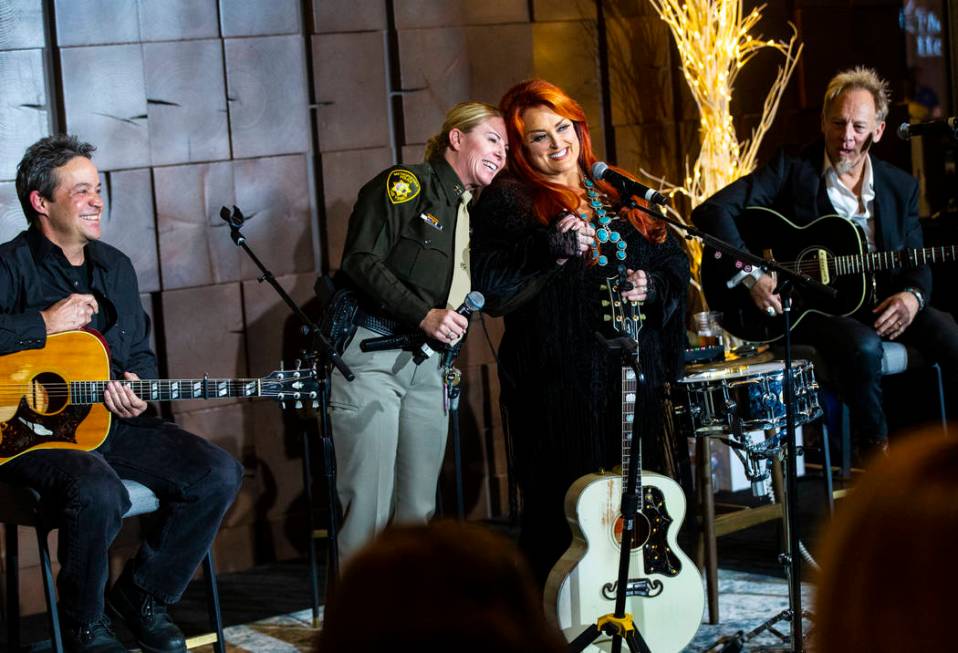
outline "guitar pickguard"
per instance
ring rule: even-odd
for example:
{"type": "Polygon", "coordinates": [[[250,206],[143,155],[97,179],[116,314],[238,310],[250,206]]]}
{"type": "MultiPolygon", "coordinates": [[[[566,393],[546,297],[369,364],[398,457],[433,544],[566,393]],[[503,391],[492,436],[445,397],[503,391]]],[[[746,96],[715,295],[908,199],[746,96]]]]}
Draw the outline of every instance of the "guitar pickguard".
{"type": "Polygon", "coordinates": [[[86,418],[91,409],[91,405],[69,405],[55,415],[46,415],[36,412],[29,407],[26,398],[21,398],[16,412],[12,418],[0,424],[0,457],[7,458],[15,456],[32,447],[48,442],[63,442],[76,443],[76,431],[81,422],[86,418]]]}
{"type": "Polygon", "coordinates": [[[644,546],[644,565],[646,574],[658,574],[673,577],[679,574],[682,569],[679,559],[671,549],[666,539],[668,530],[673,521],[667,510],[664,497],[659,489],[655,487],[644,487],[643,512],[650,525],[650,532],[648,540],[644,546]]]}

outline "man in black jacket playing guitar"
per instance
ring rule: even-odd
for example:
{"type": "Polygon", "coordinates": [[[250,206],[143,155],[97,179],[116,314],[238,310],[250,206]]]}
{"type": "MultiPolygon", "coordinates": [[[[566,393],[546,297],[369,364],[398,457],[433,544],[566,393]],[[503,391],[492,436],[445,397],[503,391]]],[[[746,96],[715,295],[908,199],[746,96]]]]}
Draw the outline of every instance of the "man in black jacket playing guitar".
{"type": "MultiPolygon", "coordinates": [[[[102,396],[112,419],[108,437],[94,452],[60,447],[27,451],[0,465],[0,481],[32,488],[40,494],[42,508],[54,517],[59,528],[58,556],[61,566],[57,581],[64,644],[67,652],[106,653],[127,651],[114,635],[104,608],[127,624],[141,649],[149,653],[186,653],[185,637],[168,615],[167,606],[177,601],[201,562],[239,488],[243,467],[223,449],[172,424],[144,414],[149,405],[121,380],[156,379],[156,359],[149,342],[149,322],[140,303],[136,274],[127,255],[100,241],[103,206],[98,170],[91,160],[94,147],[69,135],[45,137],[28,148],[17,169],[16,189],[30,228],[0,247],[0,355],[43,348],[55,334],[95,327],[108,347],[112,377],[102,396]],[[103,601],[108,577],[109,549],[132,502],[122,479],[134,480],[150,488],[160,500],[159,518],[145,533],[144,542],[103,601]]],[[[21,408],[4,428],[4,438],[34,420],[31,430],[43,436],[45,419],[30,412],[13,390],[21,408]]],[[[12,397],[8,383],[5,412],[12,397]]],[[[55,370],[67,362],[52,361],[55,370]]]]}
{"type": "MultiPolygon", "coordinates": [[[[822,126],[823,139],[809,146],[796,156],[781,152],[765,166],[725,187],[692,212],[694,224],[738,247],[747,247],[739,221],[747,207],[764,207],[779,212],[800,227],[806,227],[823,215],[836,214],[856,225],[862,235],[862,252],[891,251],[922,247],[922,233],[918,218],[918,184],[912,176],[868,154],[871,144],[882,138],[889,104],[888,85],[873,70],[861,67],[841,72],[830,81],[824,99],[822,126]]],[[[899,340],[919,350],[927,359],[940,362],[947,377],[952,380],[958,367],[958,328],[952,316],[927,306],[931,291],[931,273],[928,265],[917,265],[877,275],[852,300],[847,310],[817,309],[801,315],[793,333],[795,341],[813,345],[828,365],[837,391],[848,404],[860,447],[886,446],[887,426],[881,402],[881,340],[899,340]]],[[[733,260],[717,261],[706,253],[702,282],[708,286],[709,266],[714,272],[713,282],[724,287],[727,281],[739,284],[725,295],[731,300],[746,303],[759,321],[779,321],[782,308],[774,274],[736,267],[733,260]]],[[[774,229],[776,223],[768,213],[768,230],[774,229]]],[[[731,310],[731,306],[711,306],[716,310],[731,310]]]]}

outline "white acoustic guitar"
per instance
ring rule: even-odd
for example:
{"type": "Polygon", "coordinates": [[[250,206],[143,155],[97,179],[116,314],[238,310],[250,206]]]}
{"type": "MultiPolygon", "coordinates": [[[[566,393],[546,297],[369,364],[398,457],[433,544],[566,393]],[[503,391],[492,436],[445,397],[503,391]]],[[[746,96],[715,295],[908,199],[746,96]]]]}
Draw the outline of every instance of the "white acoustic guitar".
{"type": "MultiPolygon", "coordinates": [[[[546,613],[554,616],[570,642],[600,617],[614,611],[623,518],[620,513],[623,485],[627,477],[636,391],[635,374],[630,368],[622,368],[622,474],[593,474],[582,477],[572,485],[566,495],[565,510],[573,532],[573,544],[551,570],[545,589],[546,613]]],[[[678,653],[691,641],[702,620],[705,597],[701,576],[693,563],[677,545],[676,536],[686,512],[685,497],[679,485],[665,476],[641,470],[641,447],[637,462],[639,475],[637,488],[642,507],[636,517],[636,533],[633,539],[625,611],[633,616],[635,626],[653,653],[678,653]]],[[[587,651],[611,649],[611,638],[603,635],[587,651]]]]}

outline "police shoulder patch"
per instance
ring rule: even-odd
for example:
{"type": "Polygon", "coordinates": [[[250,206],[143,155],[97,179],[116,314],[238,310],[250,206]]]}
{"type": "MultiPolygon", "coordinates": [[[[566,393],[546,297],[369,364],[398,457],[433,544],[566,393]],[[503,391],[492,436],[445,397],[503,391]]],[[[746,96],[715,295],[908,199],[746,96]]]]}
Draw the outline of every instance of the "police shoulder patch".
{"type": "Polygon", "coordinates": [[[419,195],[421,188],[420,183],[414,173],[404,169],[397,169],[390,173],[386,183],[386,190],[388,198],[392,204],[400,204],[411,200],[419,195]]]}

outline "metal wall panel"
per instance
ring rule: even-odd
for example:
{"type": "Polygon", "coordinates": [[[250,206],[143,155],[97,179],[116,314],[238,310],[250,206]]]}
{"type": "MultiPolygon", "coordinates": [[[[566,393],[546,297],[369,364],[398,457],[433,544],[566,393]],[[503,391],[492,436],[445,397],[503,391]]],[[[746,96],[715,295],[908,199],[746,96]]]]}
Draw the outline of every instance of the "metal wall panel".
{"type": "Polygon", "coordinates": [[[381,2],[356,2],[356,0],[315,0],[311,3],[313,8],[314,32],[319,33],[352,32],[374,30],[385,30],[387,25],[385,3],[381,2]]]}
{"type": "Polygon", "coordinates": [[[140,36],[138,2],[127,0],[55,0],[56,33],[58,43],[61,47],[72,46],[86,46],[103,44],[130,43],[138,41],[140,36]]]}
{"type": "Polygon", "coordinates": [[[0,180],[11,180],[15,178],[16,168],[27,147],[48,133],[49,128],[42,56],[42,50],[0,51],[0,128],[0,180]]]}
{"type": "MultiPolygon", "coordinates": [[[[234,193],[237,205],[248,219],[243,230],[251,247],[266,267],[276,276],[314,270],[306,162],[304,155],[250,159],[233,162],[234,193]]],[[[255,279],[261,273],[244,252],[240,258],[241,279],[255,279]]],[[[221,235],[228,240],[227,234],[221,235]]]]}
{"type": "Polygon", "coordinates": [[[496,104],[505,90],[514,83],[530,76],[533,72],[532,33],[529,24],[516,24],[454,28],[436,28],[399,31],[399,43],[406,143],[424,143],[441,125],[446,111],[457,102],[473,99],[496,104]],[[489,43],[496,43],[496,48],[490,48],[489,43]]]}
{"type": "Polygon", "coordinates": [[[43,23],[42,0],[3,0],[0,4],[0,50],[42,48],[45,44],[45,37],[43,23]]]}
{"type": "Polygon", "coordinates": [[[154,165],[176,164],[225,159],[230,157],[226,95],[223,74],[222,48],[219,40],[201,40],[143,44],[143,53],[151,159],[154,165]]]}
{"type": "Polygon", "coordinates": [[[267,2],[255,0],[220,0],[220,13],[223,37],[250,36],[277,34],[293,34],[301,32],[301,2],[297,0],[271,0],[267,2]]]}
{"type": "Polygon", "coordinates": [[[448,108],[470,96],[470,63],[467,50],[464,28],[401,30],[398,34],[402,88],[405,92],[402,97],[405,128],[405,143],[424,143],[439,129],[448,108]]]}
{"type": "Polygon", "coordinates": [[[102,229],[102,240],[118,248],[131,258],[138,277],[140,291],[146,293],[160,290],[156,240],[156,228],[153,209],[151,175],[149,169],[140,169],[106,173],[106,179],[101,181],[105,206],[101,217],[102,229]]]}
{"type": "Polygon", "coordinates": [[[0,182],[0,243],[6,242],[13,238],[21,231],[27,228],[27,223],[17,196],[14,182],[0,182]]]}
{"type": "Polygon", "coordinates": [[[60,46],[83,46],[152,41],[219,37],[219,26],[215,0],[56,0],[57,38],[60,46]]]}
{"type": "Polygon", "coordinates": [[[384,146],[389,145],[387,83],[384,58],[384,34],[379,32],[329,34],[312,37],[312,50],[319,144],[322,151],[342,150],[384,146]]]}
{"type": "Polygon", "coordinates": [[[66,129],[98,147],[97,163],[101,170],[144,167],[150,165],[149,135],[147,124],[147,107],[143,69],[142,48],[138,45],[115,45],[62,49],[61,54],[63,81],[63,99],[66,111],[66,129]]]}
{"type": "Polygon", "coordinates": [[[154,41],[215,38],[219,36],[219,27],[216,0],[138,0],[141,41],[154,41]]]}
{"type": "Polygon", "coordinates": [[[515,22],[527,22],[529,18],[527,0],[486,0],[479,2],[472,0],[404,0],[395,3],[396,25],[399,30],[418,28],[510,23],[515,22]]]}
{"type": "Polygon", "coordinates": [[[237,158],[306,152],[309,140],[304,50],[303,39],[297,36],[279,36],[243,39],[227,39],[225,43],[228,94],[233,155],[237,158]]]}
{"type": "Polygon", "coordinates": [[[391,151],[388,147],[364,150],[344,151],[325,154],[322,161],[323,169],[326,228],[324,239],[330,269],[339,269],[350,215],[360,188],[368,181],[391,164],[391,151]]]}
{"type": "MultiPolygon", "coordinates": [[[[169,374],[173,378],[198,378],[207,373],[213,378],[241,378],[247,376],[240,283],[229,283],[166,292],[162,294],[163,317],[169,374]]],[[[215,408],[246,401],[238,398],[228,398],[213,403],[202,400],[190,400],[174,402],[174,414],[215,408]]],[[[228,433],[221,433],[220,437],[228,438],[228,433]]]]}
{"type": "Polygon", "coordinates": [[[239,250],[229,237],[228,229],[219,216],[220,207],[235,205],[232,163],[228,162],[157,168],[154,172],[154,181],[160,261],[161,281],[164,290],[235,281],[239,278],[239,250]]]}

